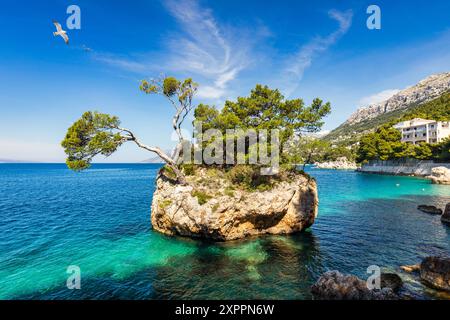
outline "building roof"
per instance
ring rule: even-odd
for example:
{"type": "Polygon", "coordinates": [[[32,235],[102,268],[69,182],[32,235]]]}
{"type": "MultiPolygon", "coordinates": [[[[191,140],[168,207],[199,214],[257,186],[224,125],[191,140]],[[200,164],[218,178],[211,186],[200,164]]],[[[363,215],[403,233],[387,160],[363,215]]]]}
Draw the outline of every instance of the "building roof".
{"type": "Polygon", "coordinates": [[[434,120],[430,120],[419,118],[413,118],[415,119],[405,121],[398,123],[393,126],[395,128],[403,128],[407,127],[418,126],[427,124],[436,123],[436,121],[434,120]]]}

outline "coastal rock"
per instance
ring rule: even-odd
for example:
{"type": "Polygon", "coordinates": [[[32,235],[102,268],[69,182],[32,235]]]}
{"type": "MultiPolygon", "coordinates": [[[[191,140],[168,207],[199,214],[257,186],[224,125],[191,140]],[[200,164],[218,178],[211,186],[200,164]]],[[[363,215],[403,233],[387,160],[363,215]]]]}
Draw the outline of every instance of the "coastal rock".
{"type": "Polygon", "coordinates": [[[447,167],[439,166],[441,167],[436,167],[431,169],[431,175],[425,177],[431,179],[432,183],[435,184],[449,184],[450,186],[450,169],[446,168],[447,167]]]}
{"type": "Polygon", "coordinates": [[[417,264],[413,265],[409,265],[401,266],[400,269],[406,272],[411,273],[420,271],[420,264],[417,264]]]}
{"type": "Polygon", "coordinates": [[[318,204],[317,187],[315,181],[299,173],[287,181],[278,182],[268,191],[251,191],[236,189],[231,189],[226,180],[216,176],[212,177],[205,173],[199,172],[193,177],[188,177],[188,184],[183,186],[175,184],[160,174],[157,180],[152,202],[152,225],[154,229],[165,234],[207,238],[220,241],[237,239],[255,235],[268,234],[286,234],[300,231],[312,225],[317,215],[318,204]]]}
{"type": "Polygon", "coordinates": [[[397,274],[393,273],[382,273],[381,276],[381,288],[389,288],[393,290],[394,292],[398,292],[403,285],[403,282],[401,278],[397,274]]]}
{"type": "Polygon", "coordinates": [[[450,291],[450,258],[446,257],[431,256],[424,259],[421,264],[420,269],[420,278],[428,285],[434,288],[447,291],[450,291]]]}
{"type": "Polygon", "coordinates": [[[441,209],[431,205],[420,205],[416,208],[419,210],[426,213],[436,215],[440,215],[442,214],[442,210],[441,209]]]}
{"type": "Polygon", "coordinates": [[[399,298],[394,292],[392,288],[386,287],[379,290],[372,290],[368,289],[366,282],[353,275],[345,275],[335,270],[333,271],[329,271],[323,274],[311,288],[311,292],[315,299],[322,300],[394,300],[399,298]]]}
{"type": "Polygon", "coordinates": [[[446,224],[450,225],[450,203],[447,203],[445,208],[444,212],[441,217],[441,221],[446,224]]]}
{"type": "Polygon", "coordinates": [[[359,167],[357,165],[354,161],[350,161],[345,157],[340,157],[333,161],[319,163],[315,163],[316,168],[327,169],[334,169],[351,170],[355,170],[359,167]]]}

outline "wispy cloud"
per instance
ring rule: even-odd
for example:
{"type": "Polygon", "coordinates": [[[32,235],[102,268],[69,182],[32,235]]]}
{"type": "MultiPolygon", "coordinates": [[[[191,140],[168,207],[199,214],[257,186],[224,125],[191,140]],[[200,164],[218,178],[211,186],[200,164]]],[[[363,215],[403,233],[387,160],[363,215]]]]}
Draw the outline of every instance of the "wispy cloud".
{"type": "Polygon", "coordinates": [[[315,37],[313,40],[301,47],[299,51],[287,60],[287,65],[283,71],[284,76],[283,77],[285,84],[283,85],[283,89],[288,97],[298,86],[298,84],[301,80],[306,69],[311,66],[314,58],[321,53],[325,52],[328,48],[337,42],[350,28],[352,21],[353,14],[352,10],[340,11],[333,9],[328,12],[329,17],[337,21],[339,26],[337,30],[324,37],[322,36],[315,37]]]}
{"type": "Polygon", "coordinates": [[[144,61],[139,58],[135,59],[127,56],[121,56],[113,54],[107,53],[100,53],[96,52],[92,55],[94,59],[101,62],[112,66],[118,68],[135,73],[146,74],[152,71],[153,67],[144,61]]]}
{"type": "Polygon", "coordinates": [[[226,33],[225,28],[219,26],[211,11],[200,7],[197,1],[191,0],[177,1],[172,0],[165,2],[166,8],[182,27],[184,34],[175,36],[169,41],[169,46],[171,53],[171,59],[169,65],[174,67],[174,71],[187,72],[197,74],[206,79],[208,83],[199,89],[198,96],[202,98],[207,98],[216,99],[220,98],[225,94],[228,83],[235,79],[241,70],[245,68],[249,63],[249,59],[247,55],[248,47],[242,46],[243,42],[241,39],[232,39],[231,35],[226,33]]]}
{"type": "MultiPolygon", "coordinates": [[[[119,56],[112,54],[106,54],[94,53],[94,58],[107,64],[144,76],[161,73],[173,73],[183,76],[193,77],[200,85],[197,97],[217,101],[229,96],[232,82],[237,80],[243,70],[253,65],[255,61],[270,61],[274,68],[271,78],[278,69],[280,73],[276,78],[274,85],[280,88],[288,97],[294,92],[302,78],[305,70],[310,67],[314,59],[339,40],[350,28],[353,14],[351,10],[344,11],[332,10],[328,12],[329,17],[338,22],[338,29],[326,36],[318,36],[302,46],[297,52],[281,60],[280,56],[272,57],[267,53],[260,53],[264,50],[254,50],[257,46],[263,44],[263,40],[274,35],[264,25],[258,24],[252,32],[240,29],[234,30],[219,23],[210,9],[201,7],[197,0],[168,0],[162,4],[180,26],[180,32],[168,34],[161,52],[137,56],[119,56]]],[[[271,79],[260,79],[257,82],[264,82],[271,79]]]]}
{"type": "Polygon", "coordinates": [[[384,101],[388,99],[400,91],[399,89],[387,89],[372,95],[364,97],[360,99],[359,104],[361,106],[367,106],[378,103],[384,101]]]}
{"type": "Polygon", "coordinates": [[[243,69],[249,65],[250,61],[248,53],[250,51],[251,41],[246,41],[242,34],[234,33],[219,24],[212,14],[211,10],[200,7],[196,0],[184,0],[180,1],[170,0],[163,2],[164,6],[173,18],[177,21],[181,28],[181,33],[168,34],[163,54],[150,54],[139,57],[122,57],[109,54],[98,54],[94,57],[100,61],[133,72],[146,75],[157,72],[172,72],[192,76],[201,83],[197,96],[201,98],[218,99],[226,94],[229,83],[234,80],[243,69]]]}

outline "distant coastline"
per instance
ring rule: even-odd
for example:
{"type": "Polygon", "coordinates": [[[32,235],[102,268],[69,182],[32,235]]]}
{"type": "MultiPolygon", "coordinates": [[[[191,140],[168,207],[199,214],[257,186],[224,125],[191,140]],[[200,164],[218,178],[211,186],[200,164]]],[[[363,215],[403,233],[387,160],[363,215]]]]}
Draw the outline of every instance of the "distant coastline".
{"type": "Polygon", "coordinates": [[[20,160],[6,159],[0,158],[0,164],[13,163],[41,163],[39,162],[27,160],[20,160]]]}

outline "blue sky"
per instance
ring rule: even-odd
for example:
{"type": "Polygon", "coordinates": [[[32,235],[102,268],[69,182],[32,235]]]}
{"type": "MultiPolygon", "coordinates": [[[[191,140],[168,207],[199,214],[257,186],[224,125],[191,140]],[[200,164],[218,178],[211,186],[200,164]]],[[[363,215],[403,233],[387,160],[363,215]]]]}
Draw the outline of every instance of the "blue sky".
{"type": "MultiPolygon", "coordinates": [[[[315,96],[331,102],[333,112],[326,120],[324,131],[339,126],[358,107],[387,97],[398,90],[414,84],[430,74],[450,71],[450,1],[383,1],[239,1],[235,0],[127,1],[20,1],[5,0],[0,5],[0,159],[8,159],[59,162],[65,159],[59,144],[67,128],[86,110],[96,110],[120,116],[123,126],[131,128],[148,144],[168,148],[172,147],[170,122],[172,109],[162,98],[145,95],[138,90],[139,80],[162,74],[193,78],[201,85],[195,103],[202,102],[221,106],[225,100],[247,94],[257,82],[278,88],[290,98],[300,97],[309,103],[315,96]],[[67,47],[61,38],[54,37],[52,19],[60,21],[66,30],[66,9],[72,3],[81,8],[81,30],[68,30],[71,44],[67,47]],[[366,28],[367,6],[375,4],[381,8],[381,30],[370,30],[366,28]]],[[[98,158],[99,162],[135,162],[154,156],[131,145],[126,145],[108,159],[98,158]]]]}

